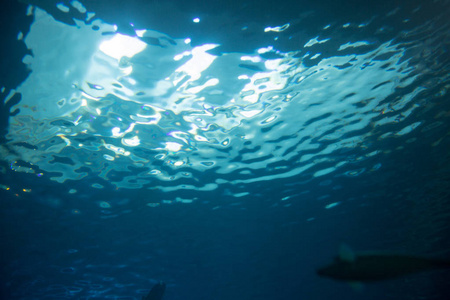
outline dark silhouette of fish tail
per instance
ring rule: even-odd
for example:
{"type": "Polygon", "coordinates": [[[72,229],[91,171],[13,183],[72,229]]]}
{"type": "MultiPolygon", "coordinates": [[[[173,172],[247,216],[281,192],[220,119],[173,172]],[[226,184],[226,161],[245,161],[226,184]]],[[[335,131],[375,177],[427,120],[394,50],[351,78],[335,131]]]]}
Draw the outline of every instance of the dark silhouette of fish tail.
{"type": "Polygon", "coordinates": [[[156,284],[155,284],[146,297],[143,297],[143,300],[160,300],[163,298],[165,291],[166,285],[164,282],[160,282],[156,284]]]}

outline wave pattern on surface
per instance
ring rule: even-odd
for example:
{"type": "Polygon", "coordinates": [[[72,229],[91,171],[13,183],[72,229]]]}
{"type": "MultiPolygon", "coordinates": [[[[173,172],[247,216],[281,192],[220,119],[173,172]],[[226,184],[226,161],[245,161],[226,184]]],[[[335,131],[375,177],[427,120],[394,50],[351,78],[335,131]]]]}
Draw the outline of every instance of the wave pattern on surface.
{"type": "Polygon", "coordinates": [[[442,45],[449,45],[448,25],[435,21],[401,32],[393,38],[386,38],[381,28],[360,25],[328,26],[297,51],[282,52],[268,45],[251,53],[232,53],[212,54],[219,45],[206,44],[192,48],[188,40],[176,39],[152,30],[138,30],[136,38],[115,33],[115,27],[97,20],[70,26],[57,22],[44,12],[36,8],[34,23],[25,41],[35,55],[24,59],[33,72],[18,90],[22,95],[19,114],[11,119],[8,137],[12,151],[6,157],[16,171],[49,173],[54,181],[78,180],[94,175],[109,181],[120,188],[156,188],[166,191],[182,189],[213,190],[222,184],[237,184],[285,178],[305,173],[317,177],[334,172],[354,176],[366,171],[361,169],[350,172],[344,167],[352,162],[379,155],[383,150],[375,143],[390,138],[407,137],[412,132],[439,125],[439,120],[419,120],[411,117],[425,110],[430,101],[447,93],[449,68],[442,45]],[[363,40],[352,40],[352,32],[368,38],[363,40]]]}

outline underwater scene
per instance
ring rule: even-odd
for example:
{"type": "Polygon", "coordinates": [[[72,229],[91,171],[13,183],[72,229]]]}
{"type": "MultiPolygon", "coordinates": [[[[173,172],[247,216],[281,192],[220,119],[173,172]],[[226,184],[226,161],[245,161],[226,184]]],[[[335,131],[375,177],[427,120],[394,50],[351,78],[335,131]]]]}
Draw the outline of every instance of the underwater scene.
{"type": "Polygon", "coordinates": [[[399,300],[450,299],[450,0],[417,1],[293,0],[270,1],[94,0],[10,0],[0,10],[2,35],[0,66],[0,299],[223,300],[313,300],[330,299],[399,300]]]}

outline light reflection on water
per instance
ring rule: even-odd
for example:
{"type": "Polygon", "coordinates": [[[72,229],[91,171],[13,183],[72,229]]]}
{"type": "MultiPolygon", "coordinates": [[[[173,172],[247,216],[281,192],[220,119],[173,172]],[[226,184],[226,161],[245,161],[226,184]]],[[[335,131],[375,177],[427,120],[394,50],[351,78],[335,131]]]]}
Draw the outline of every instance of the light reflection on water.
{"type": "MultiPolygon", "coordinates": [[[[220,45],[208,44],[192,47],[187,39],[173,39],[161,32],[139,29],[135,38],[114,33],[116,28],[97,19],[90,25],[80,21],[76,27],[57,22],[42,11],[36,8],[34,24],[24,41],[35,55],[24,59],[33,72],[18,90],[23,96],[18,106],[21,112],[11,119],[8,137],[15,153],[7,156],[16,171],[31,171],[23,162],[37,166],[44,172],[55,172],[54,181],[79,180],[92,173],[122,188],[158,188],[164,191],[183,189],[213,190],[222,184],[237,184],[285,178],[305,173],[315,178],[336,172],[355,177],[367,170],[339,171],[352,162],[383,154],[374,141],[402,137],[430,126],[426,121],[411,117],[417,111],[423,110],[428,98],[423,95],[449,81],[442,76],[446,68],[437,63],[441,46],[437,41],[448,41],[448,26],[431,23],[400,32],[394,39],[383,35],[383,28],[369,29],[363,24],[328,25],[298,51],[281,52],[268,45],[251,53],[223,53],[217,56],[211,51],[220,45]],[[368,37],[363,40],[353,40],[350,29],[368,37]],[[194,174],[207,171],[208,177],[200,182],[194,174]],[[440,80],[423,81],[422,77],[434,77],[436,73],[440,80]]],[[[290,29],[286,24],[280,24],[279,28],[290,29]]],[[[440,96],[446,93],[446,88],[440,90],[440,96]]],[[[379,169],[379,165],[374,165],[371,171],[379,169]]]]}

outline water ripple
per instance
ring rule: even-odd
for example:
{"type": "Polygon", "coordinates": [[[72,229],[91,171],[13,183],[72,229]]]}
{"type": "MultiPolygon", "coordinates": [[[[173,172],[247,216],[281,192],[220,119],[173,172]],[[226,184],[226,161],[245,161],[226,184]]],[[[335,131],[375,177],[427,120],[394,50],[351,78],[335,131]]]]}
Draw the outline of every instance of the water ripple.
{"type": "Polygon", "coordinates": [[[387,35],[382,26],[327,26],[297,51],[282,52],[269,45],[249,53],[233,53],[211,54],[219,45],[209,44],[193,47],[185,39],[173,39],[163,33],[150,30],[141,30],[138,39],[117,34],[102,35],[113,27],[99,20],[94,21],[97,30],[92,30],[92,25],[68,26],[46,17],[46,13],[36,8],[36,19],[25,41],[35,55],[26,59],[33,71],[18,90],[23,96],[19,105],[20,113],[12,117],[8,137],[12,152],[6,155],[15,170],[33,172],[27,163],[39,168],[40,173],[51,172],[54,181],[79,180],[93,174],[109,181],[120,188],[156,188],[166,191],[185,189],[208,191],[216,189],[221,185],[264,181],[306,174],[310,177],[318,177],[335,172],[347,176],[356,176],[369,171],[359,167],[342,168],[356,161],[382,154],[376,142],[391,138],[410,137],[418,129],[425,131],[439,122],[411,117],[425,111],[432,100],[447,93],[449,82],[449,65],[442,45],[449,45],[449,24],[442,21],[444,15],[438,16],[426,23],[387,35]],[[60,33],[57,42],[50,43],[41,34],[50,31],[60,33]],[[155,38],[166,41],[164,47],[144,42],[155,38]],[[203,172],[209,175],[200,182],[195,175],[203,172]],[[344,154],[352,149],[352,156],[344,154]],[[361,39],[355,40],[355,31],[361,39]]]}

